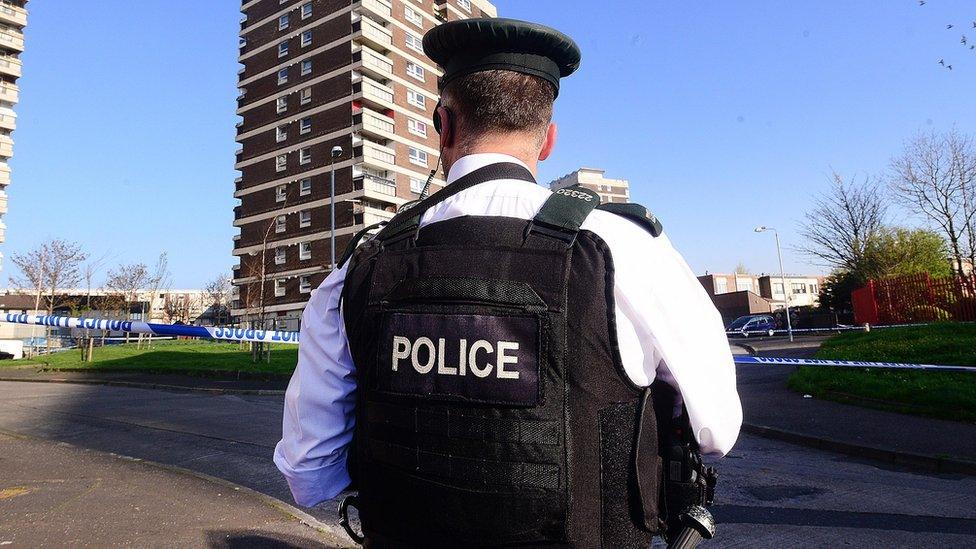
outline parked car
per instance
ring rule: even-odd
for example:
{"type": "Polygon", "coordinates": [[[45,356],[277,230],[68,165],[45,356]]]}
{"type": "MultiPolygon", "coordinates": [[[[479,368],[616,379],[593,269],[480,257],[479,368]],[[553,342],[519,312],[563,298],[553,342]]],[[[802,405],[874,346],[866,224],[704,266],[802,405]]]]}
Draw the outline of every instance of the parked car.
{"type": "Polygon", "coordinates": [[[727,333],[739,333],[744,337],[748,337],[752,334],[764,334],[772,337],[777,328],[775,318],[770,315],[748,315],[737,318],[726,329],[727,333]]]}

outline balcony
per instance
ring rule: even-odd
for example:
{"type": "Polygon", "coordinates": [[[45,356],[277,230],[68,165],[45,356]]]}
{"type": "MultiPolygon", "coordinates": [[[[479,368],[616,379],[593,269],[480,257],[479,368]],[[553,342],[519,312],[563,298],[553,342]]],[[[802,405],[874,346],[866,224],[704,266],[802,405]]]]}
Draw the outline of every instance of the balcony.
{"type": "Polygon", "coordinates": [[[4,157],[9,158],[13,156],[13,147],[14,143],[12,138],[8,136],[4,135],[0,135],[0,157],[4,157]]]}
{"type": "Polygon", "coordinates": [[[395,197],[397,193],[396,182],[393,180],[384,178],[368,173],[363,173],[362,188],[366,191],[384,196],[391,196],[395,197]]]}
{"type": "Polygon", "coordinates": [[[4,243],[5,241],[5,234],[6,226],[1,220],[0,223],[0,243],[4,243]]]}
{"type": "Polygon", "coordinates": [[[354,38],[381,51],[387,51],[392,47],[393,41],[392,32],[386,28],[367,17],[361,17],[353,23],[353,32],[357,33],[354,38]]]}
{"type": "Polygon", "coordinates": [[[365,13],[370,15],[380,20],[391,20],[392,16],[392,3],[388,0],[362,0],[361,5],[361,10],[365,13]]]}
{"type": "Polygon", "coordinates": [[[12,131],[16,129],[16,115],[11,109],[5,108],[0,108],[0,128],[12,131]]]}
{"type": "Polygon", "coordinates": [[[0,26],[0,46],[4,46],[19,52],[24,52],[24,40],[23,33],[17,29],[13,27],[0,26]]]}
{"type": "Polygon", "coordinates": [[[381,169],[386,169],[384,165],[394,165],[396,157],[394,149],[368,141],[364,141],[362,145],[362,155],[366,164],[379,164],[381,169]]]}
{"type": "Polygon", "coordinates": [[[368,207],[363,207],[363,223],[367,226],[386,221],[387,222],[393,218],[395,214],[391,212],[387,212],[376,208],[368,207]]]}
{"type": "Polygon", "coordinates": [[[390,134],[395,134],[395,124],[393,119],[378,113],[367,108],[363,108],[360,112],[360,118],[362,126],[361,130],[363,134],[371,135],[385,139],[390,138],[390,134]]]}
{"type": "Polygon", "coordinates": [[[7,213],[8,209],[7,200],[7,196],[4,191],[0,191],[0,215],[7,213]]]}
{"type": "Polygon", "coordinates": [[[0,101],[4,101],[12,103],[16,103],[19,102],[19,87],[15,84],[7,83],[0,83],[0,101]]]}
{"type": "Polygon", "coordinates": [[[391,87],[381,84],[367,77],[363,76],[360,82],[354,86],[354,90],[357,86],[361,92],[364,102],[371,106],[384,110],[394,109],[394,92],[391,87]]]}
{"type": "Polygon", "coordinates": [[[379,79],[385,79],[393,76],[393,61],[389,59],[384,55],[373,50],[367,46],[363,45],[356,51],[354,51],[353,57],[354,61],[361,61],[361,70],[365,73],[370,74],[379,79]]]}
{"type": "Polygon", "coordinates": [[[9,185],[11,181],[10,174],[11,172],[9,167],[2,158],[0,161],[0,186],[4,186],[9,185]]]}
{"type": "Polygon", "coordinates": [[[8,55],[0,55],[0,74],[11,76],[17,78],[22,77],[22,61],[18,58],[8,55]]]}
{"type": "Polygon", "coordinates": [[[8,2],[0,2],[0,23],[2,23],[18,27],[23,27],[27,25],[27,11],[23,8],[12,4],[8,2]]]}

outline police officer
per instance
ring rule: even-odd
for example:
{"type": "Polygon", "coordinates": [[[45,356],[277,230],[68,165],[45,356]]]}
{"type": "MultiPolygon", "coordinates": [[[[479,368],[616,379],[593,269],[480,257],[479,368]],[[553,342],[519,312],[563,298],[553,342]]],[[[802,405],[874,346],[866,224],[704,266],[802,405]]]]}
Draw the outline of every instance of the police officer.
{"type": "MultiPolygon", "coordinates": [[[[579,68],[580,50],[568,36],[540,25],[507,19],[472,19],[442,24],[424,36],[424,52],[443,69],[435,118],[448,186],[399,214],[374,237],[368,237],[314,293],[304,312],[298,365],[286,394],[282,438],[273,455],[299,504],[309,506],[331,499],[353,484],[367,543],[376,546],[462,546],[541,545],[585,547],[645,546],[661,528],[659,501],[662,465],[650,385],[664,383],[677,390],[702,453],[716,455],[728,453],[737,438],[742,418],[732,360],[719,315],[682,257],[674,250],[656,218],[640,206],[600,205],[598,195],[579,187],[553,193],[535,182],[537,165],[552,153],[558,137],[551,115],[561,80],[579,68]]],[[[608,115],[622,115],[626,107],[605,102],[608,115]]]]}

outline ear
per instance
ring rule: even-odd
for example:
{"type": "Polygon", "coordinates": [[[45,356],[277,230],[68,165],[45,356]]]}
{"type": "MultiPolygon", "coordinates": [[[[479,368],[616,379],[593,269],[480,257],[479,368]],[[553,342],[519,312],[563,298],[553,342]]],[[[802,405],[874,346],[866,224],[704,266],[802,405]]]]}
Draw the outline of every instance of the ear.
{"type": "Polygon", "coordinates": [[[551,154],[557,141],[558,133],[557,125],[554,123],[550,123],[547,129],[542,148],[539,154],[539,161],[545,161],[551,154]]]}
{"type": "Polygon", "coordinates": [[[449,148],[453,145],[455,134],[454,121],[451,111],[446,107],[439,104],[435,111],[440,120],[439,144],[441,149],[449,148]]]}

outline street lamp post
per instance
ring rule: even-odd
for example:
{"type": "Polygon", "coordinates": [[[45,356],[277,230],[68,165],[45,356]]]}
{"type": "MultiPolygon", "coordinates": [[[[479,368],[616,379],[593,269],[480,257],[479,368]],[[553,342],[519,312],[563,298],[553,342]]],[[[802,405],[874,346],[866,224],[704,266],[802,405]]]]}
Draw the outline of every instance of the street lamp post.
{"type": "Polygon", "coordinates": [[[335,223],[335,161],[342,156],[343,150],[341,146],[334,146],[331,150],[331,159],[330,166],[331,170],[330,179],[330,240],[331,244],[330,257],[330,273],[335,269],[336,263],[335,254],[336,250],[335,223]]]}
{"type": "Polygon", "coordinates": [[[783,287],[785,302],[788,336],[791,343],[794,339],[790,314],[790,307],[789,305],[790,295],[787,291],[786,279],[781,250],[780,241],[776,229],[770,227],[760,226],[755,229],[755,232],[759,233],[768,231],[772,231],[774,233],[778,257],[781,274],[781,280],[783,287]]]}

